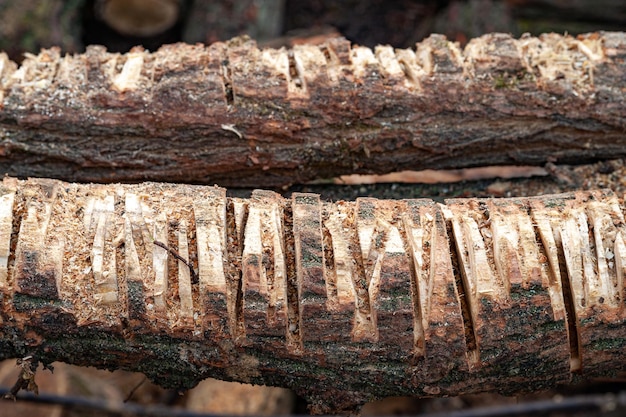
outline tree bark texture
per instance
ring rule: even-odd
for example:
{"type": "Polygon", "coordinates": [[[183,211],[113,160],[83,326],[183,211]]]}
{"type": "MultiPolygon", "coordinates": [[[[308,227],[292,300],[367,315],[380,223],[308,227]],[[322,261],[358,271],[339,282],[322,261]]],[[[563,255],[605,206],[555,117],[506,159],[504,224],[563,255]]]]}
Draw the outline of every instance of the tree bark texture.
{"type": "Polygon", "coordinates": [[[46,50],[17,66],[0,56],[0,170],[10,175],[49,177],[75,181],[105,182],[154,180],[170,182],[215,183],[225,186],[279,186],[349,173],[380,173],[404,169],[451,168],[499,164],[532,164],[580,162],[625,156],[624,64],[626,37],[623,33],[593,33],[576,38],[554,35],[516,39],[504,34],[491,34],[472,40],[463,50],[440,35],[432,35],[413,50],[353,47],[344,39],[334,39],[321,46],[295,46],[292,50],[258,49],[254,42],[240,39],[207,47],[177,44],[150,54],[139,49],[124,55],[108,53],[100,47],[90,47],[84,55],[61,56],[57,49],[46,50]]]}
{"type": "Polygon", "coordinates": [[[288,387],[309,400],[315,412],[338,412],[375,398],[400,395],[431,396],[490,391],[510,393],[542,389],[577,378],[610,377],[626,369],[626,309],[625,292],[626,250],[623,200],[608,190],[513,199],[453,199],[441,204],[426,199],[400,200],[358,199],[354,202],[322,202],[316,194],[295,193],[289,200],[269,191],[256,190],[250,199],[230,198],[218,187],[154,183],[134,185],[80,185],[45,179],[21,181],[7,177],[2,184],[0,202],[0,359],[30,355],[46,363],[57,360],[82,365],[141,371],[161,385],[185,389],[208,377],[288,387]]]}

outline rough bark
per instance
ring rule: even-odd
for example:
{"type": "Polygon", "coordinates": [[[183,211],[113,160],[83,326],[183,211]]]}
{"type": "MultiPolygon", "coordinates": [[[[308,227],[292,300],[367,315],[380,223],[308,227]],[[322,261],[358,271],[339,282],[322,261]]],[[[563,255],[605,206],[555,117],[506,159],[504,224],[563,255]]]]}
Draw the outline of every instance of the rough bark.
{"type": "Polygon", "coordinates": [[[0,201],[0,358],[31,356],[46,363],[57,360],[83,365],[141,371],[161,385],[188,389],[207,376],[232,380],[289,387],[310,401],[314,412],[338,412],[375,398],[400,395],[431,396],[490,391],[511,393],[539,389],[571,381],[573,377],[610,377],[625,369],[626,332],[624,202],[608,190],[514,199],[454,199],[440,205],[430,200],[378,200],[364,197],[353,202],[322,203],[316,194],[295,193],[289,200],[269,191],[256,191],[250,199],[226,198],[224,188],[152,183],[136,185],[80,185],[51,180],[4,179],[0,201]]]}
{"type": "Polygon", "coordinates": [[[84,55],[62,57],[54,48],[26,60],[19,68],[0,56],[0,170],[11,175],[52,177],[69,180],[101,182],[155,180],[171,182],[218,183],[224,186],[277,186],[348,173],[379,173],[405,169],[462,167],[499,164],[543,164],[547,162],[579,162],[626,156],[624,141],[624,63],[626,34],[620,33],[596,33],[575,38],[553,35],[516,39],[495,33],[471,41],[463,51],[437,34],[418,44],[416,50],[396,50],[385,46],[370,50],[337,38],[322,46],[297,46],[290,50],[257,49],[254,42],[240,40],[208,46],[174,45],[149,53],[137,50],[125,55],[107,53],[100,47],[91,47],[84,55]]]}

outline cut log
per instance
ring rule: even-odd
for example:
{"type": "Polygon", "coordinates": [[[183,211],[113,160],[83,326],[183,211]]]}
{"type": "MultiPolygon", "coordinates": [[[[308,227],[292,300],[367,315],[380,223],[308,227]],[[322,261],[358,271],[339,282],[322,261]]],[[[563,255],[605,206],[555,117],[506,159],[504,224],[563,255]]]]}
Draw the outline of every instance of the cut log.
{"type": "Polygon", "coordinates": [[[488,391],[511,393],[541,389],[581,378],[609,377],[626,370],[626,258],[624,200],[607,190],[513,199],[454,199],[442,204],[427,200],[379,200],[365,197],[354,202],[322,202],[316,194],[295,193],[290,200],[268,191],[256,191],[250,199],[230,198],[218,187],[152,183],[133,185],[80,185],[45,179],[23,181],[8,178],[2,183],[0,204],[0,359],[30,356],[45,363],[59,361],[111,369],[120,368],[144,372],[157,383],[179,389],[190,388],[206,377],[288,387],[307,399],[315,412],[339,412],[376,398],[402,395],[435,396],[488,391]]]}
{"type": "Polygon", "coordinates": [[[19,68],[0,55],[0,171],[10,175],[49,177],[75,181],[103,182],[156,180],[170,182],[217,183],[224,186],[279,186],[349,173],[381,173],[406,169],[471,167],[477,165],[568,163],[626,156],[623,131],[626,125],[625,94],[623,88],[626,35],[622,33],[596,33],[575,37],[552,35],[514,39],[504,34],[491,34],[472,40],[463,51],[440,35],[432,35],[413,50],[353,47],[345,39],[334,39],[321,46],[296,46],[290,50],[258,49],[253,41],[238,40],[206,46],[177,44],[166,46],[152,54],[138,49],[124,55],[108,53],[101,47],[90,47],[84,55],[62,56],[55,48],[26,59],[19,68]]]}

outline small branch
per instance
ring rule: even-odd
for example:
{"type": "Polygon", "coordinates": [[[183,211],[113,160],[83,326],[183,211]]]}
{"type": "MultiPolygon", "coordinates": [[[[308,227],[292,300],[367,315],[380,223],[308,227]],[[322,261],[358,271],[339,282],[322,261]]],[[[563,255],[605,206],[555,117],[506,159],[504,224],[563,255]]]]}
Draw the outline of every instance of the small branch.
{"type": "Polygon", "coordinates": [[[173,257],[182,262],[189,268],[191,276],[192,282],[193,284],[197,284],[199,280],[198,276],[193,266],[189,261],[184,258],[174,250],[165,244],[159,241],[154,240],[154,244],[164,249],[170,253],[173,257]]]}

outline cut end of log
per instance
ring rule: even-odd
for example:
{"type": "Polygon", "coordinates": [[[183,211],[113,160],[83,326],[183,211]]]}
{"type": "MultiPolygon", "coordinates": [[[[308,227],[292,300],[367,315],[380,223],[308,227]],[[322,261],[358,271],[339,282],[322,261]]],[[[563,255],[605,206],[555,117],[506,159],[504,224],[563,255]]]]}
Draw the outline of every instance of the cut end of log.
{"type": "Polygon", "coordinates": [[[390,395],[449,395],[488,390],[514,392],[570,381],[573,372],[594,377],[626,369],[623,356],[626,318],[624,276],[625,255],[623,201],[608,190],[516,199],[454,199],[440,205],[429,200],[380,200],[362,197],[355,202],[323,202],[315,194],[294,194],[290,201],[270,191],[255,191],[250,199],[228,198],[222,188],[151,183],[136,185],[79,185],[50,180],[4,181],[0,197],[0,290],[2,295],[0,333],[14,336],[2,339],[4,355],[22,355],[25,348],[13,341],[38,336],[26,349],[48,359],[136,369],[143,359],[156,365],[183,346],[186,353],[169,365],[178,370],[170,377],[142,366],[142,370],[164,385],[190,385],[211,374],[241,381],[290,386],[304,396],[342,402],[345,392],[354,393],[354,401],[390,395]],[[66,344],[109,344],[86,357],[69,355],[66,344]],[[158,336],[160,347],[151,353],[136,348],[158,336]],[[323,392],[309,389],[324,374],[323,392]]]}
{"type": "Polygon", "coordinates": [[[125,35],[147,37],[156,35],[163,32],[173,26],[179,17],[180,7],[180,0],[98,0],[96,3],[96,12],[101,19],[120,33],[125,35]]]}

